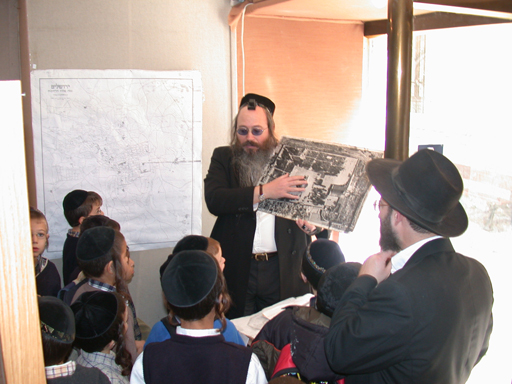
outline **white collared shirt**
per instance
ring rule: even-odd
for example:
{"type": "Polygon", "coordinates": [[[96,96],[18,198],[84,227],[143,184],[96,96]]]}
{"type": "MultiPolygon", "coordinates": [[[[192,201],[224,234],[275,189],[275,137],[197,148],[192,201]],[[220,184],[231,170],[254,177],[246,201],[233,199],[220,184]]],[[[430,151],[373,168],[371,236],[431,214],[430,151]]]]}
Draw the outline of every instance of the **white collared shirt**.
{"type": "MultiPolygon", "coordinates": [[[[275,216],[271,214],[259,211],[256,211],[256,226],[253,243],[253,253],[276,252],[277,250],[277,246],[275,240],[275,216]]],[[[258,205],[259,204],[254,204],[253,209],[256,210],[258,205]]]]}
{"type": "Polygon", "coordinates": [[[394,273],[402,268],[412,256],[420,247],[429,242],[436,239],[443,238],[437,235],[422,240],[415,243],[411,245],[405,249],[401,251],[392,257],[392,266],[391,273],[394,273]]]}
{"type": "MultiPolygon", "coordinates": [[[[253,353],[252,353],[246,380],[246,384],[266,384],[267,380],[262,366],[257,356],[253,353]]],[[[193,337],[206,337],[219,335],[218,329],[186,329],[179,326],[175,329],[177,334],[193,337]]],[[[143,361],[143,357],[144,351],[137,358],[133,367],[130,379],[130,384],[144,384],[143,361]]]]}

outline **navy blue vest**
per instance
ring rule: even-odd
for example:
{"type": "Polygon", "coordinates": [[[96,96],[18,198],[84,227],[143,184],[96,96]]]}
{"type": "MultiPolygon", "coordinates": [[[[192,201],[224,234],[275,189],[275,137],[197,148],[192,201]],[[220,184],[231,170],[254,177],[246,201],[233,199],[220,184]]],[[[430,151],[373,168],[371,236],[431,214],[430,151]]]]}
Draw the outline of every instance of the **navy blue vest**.
{"type": "Polygon", "coordinates": [[[251,349],[225,341],[224,336],[193,337],[176,334],[169,340],[148,344],[144,351],[143,362],[144,379],[146,384],[157,383],[177,383],[181,384],[214,383],[238,384],[245,383],[252,353],[251,349]]]}

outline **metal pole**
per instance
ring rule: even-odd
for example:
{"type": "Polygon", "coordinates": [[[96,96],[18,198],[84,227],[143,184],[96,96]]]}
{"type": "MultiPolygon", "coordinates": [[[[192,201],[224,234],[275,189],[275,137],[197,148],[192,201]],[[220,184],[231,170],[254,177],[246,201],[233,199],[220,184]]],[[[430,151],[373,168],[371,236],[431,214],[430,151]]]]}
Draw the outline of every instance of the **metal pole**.
{"type": "Polygon", "coordinates": [[[388,0],[388,63],[387,86],[386,127],[385,157],[400,160],[404,160],[408,157],[409,149],[410,108],[411,88],[412,39],[413,21],[413,0],[388,0]]]}

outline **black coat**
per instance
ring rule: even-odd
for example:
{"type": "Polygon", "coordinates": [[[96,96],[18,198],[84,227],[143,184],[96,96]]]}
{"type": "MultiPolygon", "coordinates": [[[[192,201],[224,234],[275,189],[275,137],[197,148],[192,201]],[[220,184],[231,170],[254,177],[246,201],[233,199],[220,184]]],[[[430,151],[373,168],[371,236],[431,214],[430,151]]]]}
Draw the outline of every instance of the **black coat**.
{"type": "MultiPolygon", "coordinates": [[[[235,176],[232,162],[233,154],[230,147],[219,147],[214,150],[204,186],[206,204],[210,212],[217,217],[211,236],[221,244],[223,256],[226,260],[224,273],[234,305],[228,314],[230,318],[239,317],[243,315],[248,282],[254,235],[256,226],[256,214],[253,209],[253,199],[254,187],[240,187],[235,176]]],[[[312,240],[293,221],[282,218],[276,216],[275,223],[275,238],[279,259],[281,300],[291,297],[302,295],[309,292],[309,288],[300,277],[302,257],[308,243],[312,240]]]]}
{"type": "Polygon", "coordinates": [[[456,253],[448,239],[442,238],[428,242],[415,252],[403,268],[393,274],[379,285],[373,277],[367,275],[359,276],[342,297],[342,303],[332,317],[330,329],[325,341],[326,356],[333,370],[346,375],[345,384],[351,383],[450,384],[465,383],[472,369],[486,352],[492,327],[492,311],[493,296],[491,283],[485,268],[477,261],[456,253]]]}

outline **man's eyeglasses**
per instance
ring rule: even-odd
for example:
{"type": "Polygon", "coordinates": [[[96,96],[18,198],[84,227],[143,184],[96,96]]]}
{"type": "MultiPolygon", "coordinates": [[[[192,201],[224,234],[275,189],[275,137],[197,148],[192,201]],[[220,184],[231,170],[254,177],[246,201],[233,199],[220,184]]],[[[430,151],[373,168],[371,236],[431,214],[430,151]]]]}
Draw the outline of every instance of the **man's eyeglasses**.
{"type": "MultiPolygon", "coordinates": [[[[253,136],[258,136],[262,135],[265,130],[266,129],[255,127],[254,127],[250,130],[253,136]]],[[[244,136],[248,135],[249,131],[249,129],[245,127],[241,127],[236,130],[237,134],[244,136]]]]}
{"type": "Polygon", "coordinates": [[[373,206],[375,211],[380,212],[381,208],[387,206],[389,206],[389,204],[386,204],[381,201],[382,200],[378,200],[374,202],[373,206]]]}

